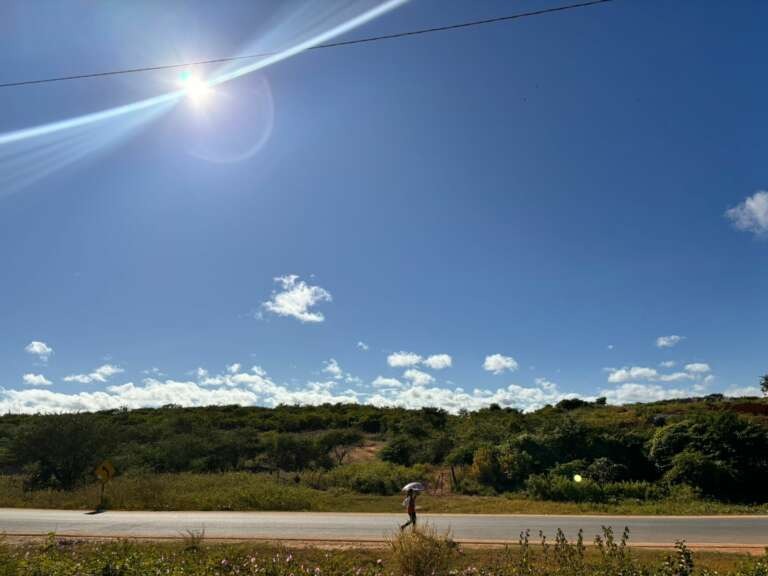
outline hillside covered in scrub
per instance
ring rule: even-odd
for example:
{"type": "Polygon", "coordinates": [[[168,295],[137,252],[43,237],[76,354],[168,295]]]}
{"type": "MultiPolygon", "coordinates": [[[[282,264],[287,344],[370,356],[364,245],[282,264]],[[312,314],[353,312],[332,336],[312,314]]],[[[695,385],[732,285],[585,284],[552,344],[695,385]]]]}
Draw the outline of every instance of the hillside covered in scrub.
{"type": "Polygon", "coordinates": [[[409,410],[358,405],[282,406],[273,409],[241,406],[177,407],[54,415],[5,415],[0,417],[0,474],[23,479],[25,490],[54,489],[71,490],[93,481],[93,468],[105,458],[113,462],[119,474],[125,477],[163,473],[267,472],[284,482],[304,484],[320,490],[340,489],[369,494],[393,494],[403,481],[419,477],[445,492],[487,495],[524,491],[533,499],[602,502],[628,498],[646,500],[666,498],[674,491],[730,502],[760,503],[768,501],[768,402],[755,398],[726,398],[713,394],[708,397],[621,406],[570,400],[529,413],[493,405],[483,410],[452,415],[437,409],[409,410]],[[574,483],[576,473],[584,479],[574,483]]]}

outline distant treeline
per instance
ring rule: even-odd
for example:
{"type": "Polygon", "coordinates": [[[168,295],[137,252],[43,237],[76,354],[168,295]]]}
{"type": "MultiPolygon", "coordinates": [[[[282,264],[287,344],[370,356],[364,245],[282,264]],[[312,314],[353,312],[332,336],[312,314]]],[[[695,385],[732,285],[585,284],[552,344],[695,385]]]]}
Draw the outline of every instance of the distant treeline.
{"type": "Polygon", "coordinates": [[[494,405],[482,410],[452,415],[435,408],[412,410],[345,404],[302,407],[284,406],[273,408],[218,406],[199,408],[164,407],[156,409],[121,410],[61,415],[7,415],[0,417],[0,474],[23,474],[30,489],[42,487],[69,489],[91,479],[94,466],[103,459],[111,459],[119,473],[265,471],[307,483],[322,476],[325,489],[330,477],[342,487],[365,492],[392,492],[405,467],[415,467],[419,474],[439,474],[456,493],[487,494],[526,490],[531,496],[544,499],[602,501],[614,498],[652,499],[682,490],[712,498],[745,502],[768,502],[768,403],[760,399],[729,399],[713,395],[703,398],[609,407],[602,398],[593,403],[572,399],[529,413],[494,405]],[[375,457],[352,463],[364,443],[378,446],[375,457]],[[387,483],[387,472],[397,473],[397,479],[387,483]],[[576,473],[584,478],[580,483],[572,481],[576,473]]]}

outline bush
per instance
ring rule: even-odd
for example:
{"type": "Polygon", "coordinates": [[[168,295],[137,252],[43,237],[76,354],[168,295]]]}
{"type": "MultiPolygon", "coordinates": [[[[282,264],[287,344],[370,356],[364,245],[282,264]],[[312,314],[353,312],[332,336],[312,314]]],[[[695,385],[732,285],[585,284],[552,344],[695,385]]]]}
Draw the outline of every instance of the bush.
{"type": "Polygon", "coordinates": [[[667,495],[664,486],[643,481],[634,481],[614,482],[601,484],[589,478],[585,478],[579,483],[568,477],[550,474],[548,475],[531,475],[526,483],[526,490],[529,496],[538,500],[546,500],[566,502],[589,502],[596,503],[613,502],[625,499],[645,500],[660,499],[667,495]]]}
{"type": "Polygon", "coordinates": [[[426,481],[429,475],[429,469],[423,465],[418,465],[411,467],[402,466],[386,462],[372,461],[356,463],[338,467],[326,472],[311,476],[310,484],[315,488],[326,489],[333,487],[344,488],[358,492],[368,494],[391,495],[399,492],[404,484],[413,481],[426,481]]]}
{"type": "Polygon", "coordinates": [[[399,574],[403,576],[434,576],[448,573],[448,568],[457,551],[457,547],[449,535],[439,536],[433,527],[428,525],[420,529],[402,531],[390,540],[390,545],[399,574]]]}

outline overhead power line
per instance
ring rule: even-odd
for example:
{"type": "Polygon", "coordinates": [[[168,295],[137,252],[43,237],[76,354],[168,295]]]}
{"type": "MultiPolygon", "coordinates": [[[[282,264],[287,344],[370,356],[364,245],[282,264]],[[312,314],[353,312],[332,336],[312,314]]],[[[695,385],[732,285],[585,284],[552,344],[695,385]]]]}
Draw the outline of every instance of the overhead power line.
{"type": "MultiPolygon", "coordinates": [[[[307,48],[311,50],[334,48],[376,42],[467,28],[509,21],[587,7],[610,2],[615,0],[589,0],[583,2],[525,12],[509,15],[442,26],[421,29],[321,44],[307,48]]],[[[210,59],[181,63],[114,70],[12,82],[0,83],[0,88],[7,88],[74,80],[164,70],[231,62],[242,60],[262,58],[275,55],[280,52],[265,52],[263,53],[210,59]]]]}

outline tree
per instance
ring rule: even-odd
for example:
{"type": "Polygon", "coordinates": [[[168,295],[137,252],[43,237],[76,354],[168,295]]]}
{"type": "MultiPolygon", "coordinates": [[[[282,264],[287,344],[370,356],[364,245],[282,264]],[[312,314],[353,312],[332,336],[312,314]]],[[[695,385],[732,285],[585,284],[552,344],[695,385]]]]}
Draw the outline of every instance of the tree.
{"type": "Polygon", "coordinates": [[[363,439],[362,434],[354,430],[331,430],[323,435],[319,441],[321,449],[333,459],[335,465],[341,465],[352,450],[362,444],[363,439]]]}
{"type": "Polygon", "coordinates": [[[28,471],[28,483],[33,486],[47,486],[66,489],[72,489],[90,473],[104,456],[106,433],[91,414],[64,414],[37,417],[19,431],[11,447],[11,452],[16,463],[21,465],[28,471]]]}
{"type": "Polygon", "coordinates": [[[760,387],[764,395],[768,396],[768,374],[766,374],[761,377],[760,387]]]}

